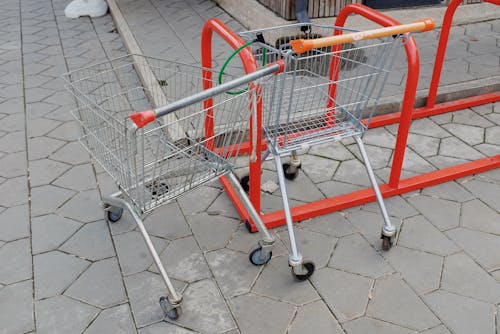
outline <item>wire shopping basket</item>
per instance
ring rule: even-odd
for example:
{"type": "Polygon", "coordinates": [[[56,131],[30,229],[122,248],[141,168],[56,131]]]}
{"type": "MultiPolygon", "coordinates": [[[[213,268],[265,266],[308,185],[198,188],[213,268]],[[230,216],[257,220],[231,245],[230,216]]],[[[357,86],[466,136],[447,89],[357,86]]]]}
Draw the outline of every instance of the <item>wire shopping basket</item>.
{"type": "Polygon", "coordinates": [[[268,28],[240,33],[241,37],[250,43],[254,55],[258,64],[264,65],[284,58],[286,65],[284,72],[263,82],[264,102],[265,113],[263,119],[266,137],[277,152],[284,153],[328,141],[335,140],[362,134],[366,130],[377,104],[389,73],[405,39],[404,34],[344,42],[340,44],[315,47],[297,52],[293,49],[292,44],[297,50],[299,42],[313,40],[340,33],[363,34],[349,29],[307,23],[268,28]],[[304,27],[308,27],[306,32],[300,30],[304,27]]]}
{"type": "MultiPolygon", "coordinates": [[[[76,98],[79,106],[74,115],[81,124],[83,131],[81,142],[91,155],[118,184],[120,192],[102,198],[108,206],[108,220],[115,222],[121,218],[124,209],[128,210],[138,226],[169,291],[169,296],[160,298],[160,305],[171,320],[178,317],[182,298],[175,290],[161,262],[142,221],[143,215],[187,192],[227,174],[235,186],[240,183],[232,173],[233,161],[238,155],[241,144],[248,141],[251,115],[255,115],[257,103],[261,103],[260,90],[256,80],[280,69],[280,64],[274,65],[210,89],[212,72],[202,68],[154,58],[135,55],[130,55],[74,71],[63,75],[69,90],[76,98]],[[228,90],[237,88],[243,92],[235,95],[225,94],[228,90]]],[[[273,241],[267,230],[263,226],[265,239],[259,244],[260,249],[273,241]]],[[[251,205],[243,190],[239,190],[251,211],[251,205]]],[[[255,221],[260,218],[253,209],[255,221]]],[[[261,258],[261,252],[256,250],[257,258],[261,258]]]]}
{"type": "Polygon", "coordinates": [[[214,133],[208,136],[205,135],[206,110],[201,101],[176,111],[170,119],[152,122],[142,129],[135,129],[128,115],[138,110],[149,109],[148,97],[155,95],[155,99],[159,100],[158,95],[164,96],[166,104],[201,91],[203,81],[201,68],[149,58],[141,58],[147,63],[134,61],[131,56],[122,58],[69,73],[68,78],[72,93],[77,97],[81,107],[75,113],[86,134],[80,139],[90,153],[115,180],[123,192],[139,211],[144,214],[194,188],[231,171],[231,161],[238,153],[239,145],[247,139],[250,104],[252,91],[234,96],[219,94],[213,97],[213,109],[214,133]],[[153,71],[161,91],[148,91],[138,80],[135,70],[136,66],[148,66],[153,71]]]}

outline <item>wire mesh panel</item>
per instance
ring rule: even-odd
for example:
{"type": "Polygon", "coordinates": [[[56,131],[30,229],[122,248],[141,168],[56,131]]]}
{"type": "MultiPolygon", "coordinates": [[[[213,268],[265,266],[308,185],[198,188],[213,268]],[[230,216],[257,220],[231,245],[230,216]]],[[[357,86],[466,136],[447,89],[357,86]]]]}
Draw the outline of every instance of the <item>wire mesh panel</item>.
{"type": "Polygon", "coordinates": [[[239,34],[247,41],[256,41],[250,45],[259,65],[265,65],[279,59],[285,59],[286,67],[284,72],[262,82],[264,94],[264,124],[266,137],[278,152],[291,151],[302,147],[361,134],[365,129],[375,109],[388,74],[401,44],[401,38],[391,37],[367,40],[335,46],[318,48],[298,55],[291,50],[290,41],[299,38],[307,39],[332,36],[338,27],[296,24],[282,27],[246,32],[239,34]],[[307,30],[301,31],[304,26],[307,30]]]}
{"type": "Polygon", "coordinates": [[[136,128],[128,117],[131,113],[156,107],[150,100],[166,104],[202,91],[209,69],[202,76],[202,68],[143,56],[131,55],[65,74],[70,90],[78,100],[79,107],[74,113],[85,131],[81,141],[90,153],[115,180],[123,192],[139,211],[144,213],[230,171],[232,167],[232,160],[238,154],[240,145],[248,139],[249,118],[252,105],[258,97],[254,89],[247,89],[237,95],[218,94],[207,100],[189,105],[140,129],[136,128]],[[137,76],[136,71],[141,65],[153,71],[149,84],[137,76]]]}

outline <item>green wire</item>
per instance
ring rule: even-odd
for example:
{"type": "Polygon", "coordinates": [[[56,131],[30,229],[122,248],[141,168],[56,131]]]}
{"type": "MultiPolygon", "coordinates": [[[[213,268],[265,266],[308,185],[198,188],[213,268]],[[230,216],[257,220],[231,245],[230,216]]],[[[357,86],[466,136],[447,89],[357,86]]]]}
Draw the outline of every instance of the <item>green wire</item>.
{"type": "MultiPolygon", "coordinates": [[[[235,50],[228,58],[224,63],[222,67],[218,76],[218,83],[222,85],[222,78],[225,70],[231,61],[240,51],[254,43],[257,40],[253,40],[248,42],[247,42],[235,50]]],[[[247,89],[242,89],[244,90],[231,91],[227,91],[226,94],[234,95],[238,95],[243,93],[247,91],[247,89]]],[[[263,58],[262,65],[264,66],[266,63],[266,50],[267,49],[263,48],[263,58]]]]}

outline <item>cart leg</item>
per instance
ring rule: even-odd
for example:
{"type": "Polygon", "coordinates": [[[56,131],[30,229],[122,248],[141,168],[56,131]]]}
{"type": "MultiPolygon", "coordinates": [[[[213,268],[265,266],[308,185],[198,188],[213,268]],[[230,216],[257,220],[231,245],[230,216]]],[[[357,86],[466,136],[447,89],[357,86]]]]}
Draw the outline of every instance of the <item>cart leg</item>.
{"type": "Polygon", "coordinates": [[[381,237],[383,241],[383,249],[387,250],[391,247],[392,243],[392,239],[396,233],[396,227],[392,223],[390,219],[382,196],[379,188],[371,165],[364,146],[363,142],[359,136],[353,136],[356,142],[361,153],[365,166],[367,172],[371,183],[374,190],[379,207],[383,217],[384,223],[382,230],[381,237]]]}
{"type": "Polygon", "coordinates": [[[272,236],[262,220],[259,213],[257,212],[249,199],[247,194],[236,177],[233,173],[229,173],[228,177],[234,188],[237,190],[240,197],[252,220],[255,224],[259,232],[263,234],[263,237],[256,246],[251,249],[249,256],[251,263],[255,265],[262,265],[268,262],[272,256],[272,252],[276,239],[272,236]]]}
{"type": "Polygon", "coordinates": [[[294,149],[291,153],[290,159],[289,163],[284,163],[282,166],[284,173],[285,178],[290,179],[288,180],[293,180],[298,176],[300,168],[301,168],[301,162],[299,157],[296,151],[294,149]]]}
{"type": "Polygon", "coordinates": [[[149,250],[169,292],[168,297],[160,297],[160,305],[168,318],[175,320],[179,316],[181,309],[182,296],[177,293],[161,262],[160,258],[154,247],[150,237],[145,227],[141,218],[128,202],[113,196],[113,195],[103,197],[103,202],[112,206],[128,210],[136,223],[144,239],[149,250]]]}
{"type": "Polygon", "coordinates": [[[302,255],[298,251],[295,237],[292,217],[291,215],[285,181],[285,174],[283,169],[281,168],[282,164],[280,156],[277,154],[274,155],[282,198],[286,223],[289,236],[291,251],[289,255],[289,264],[292,269],[292,274],[299,280],[305,280],[313,274],[315,266],[313,262],[303,260],[302,255]]]}

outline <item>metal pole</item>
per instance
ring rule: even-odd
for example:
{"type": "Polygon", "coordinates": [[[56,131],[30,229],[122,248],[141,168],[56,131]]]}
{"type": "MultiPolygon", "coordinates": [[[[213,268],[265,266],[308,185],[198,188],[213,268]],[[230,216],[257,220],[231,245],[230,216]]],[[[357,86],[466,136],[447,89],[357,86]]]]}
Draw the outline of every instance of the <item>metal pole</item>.
{"type": "Polygon", "coordinates": [[[279,62],[265,67],[249,74],[230,81],[209,89],[203,90],[203,91],[185,98],[181,99],[164,106],[153,109],[156,117],[161,117],[180,109],[193,104],[207,99],[214,96],[231,90],[235,88],[281,70],[282,66],[279,62]]]}
{"type": "Polygon", "coordinates": [[[141,218],[129,203],[119,198],[111,197],[119,193],[116,193],[110,196],[103,196],[103,202],[110,204],[110,205],[125,208],[127,209],[136,223],[145,241],[149,251],[166,285],[169,292],[171,298],[167,299],[174,305],[178,305],[182,301],[182,297],[178,294],[173,285],[164,267],[148,233],[143,223],[141,218]]]}
{"type": "Polygon", "coordinates": [[[264,235],[264,241],[268,243],[273,243],[275,239],[269,232],[269,231],[265,225],[262,221],[259,213],[255,209],[252,204],[247,195],[241,186],[238,179],[232,172],[227,175],[233,186],[237,190],[244,205],[251,218],[257,226],[258,230],[264,235]]]}
{"type": "Polygon", "coordinates": [[[285,182],[285,178],[280,157],[279,154],[274,154],[276,168],[278,175],[279,183],[280,187],[286,222],[289,238],[291,248],[291,252],[289,260],[291,264],[296,264],[301,263],[302,259],[302,255],[298,251],[295,238],[293,226],[293,220],[291,215],[287,192],[285,182]]]}
{"type": "Polygon", "coordinates": [[[376,179],[363,143],[359,136],[353,136],[356,142],[360,151],[367,172],[374,191],[376,196],[377,201],[383,217],[384,223],[383,231],[383,235],[390,237],[395,234],[396,230],[389,217],[384,201],[377,183],[376,179]]]}

